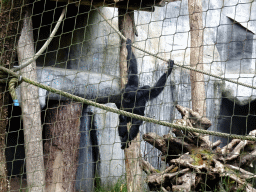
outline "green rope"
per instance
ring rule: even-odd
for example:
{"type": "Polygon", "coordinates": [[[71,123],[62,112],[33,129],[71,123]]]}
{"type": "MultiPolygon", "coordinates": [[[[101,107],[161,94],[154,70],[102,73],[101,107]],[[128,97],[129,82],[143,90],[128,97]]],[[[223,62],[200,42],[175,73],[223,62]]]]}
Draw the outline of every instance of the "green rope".
{"type": "Polygon", "coordinates": [[[17,88],[18,82],[19,82],[17,78],[12,78],[9,82],[9,87],[8,85],[9,92],[13,100],[17,100],[17,96],[15,90],[16,86],[17,88]]]}
{"type": "Polygon", "coordinates": [[[128,112],[114,108],[103,105],[80,97],[48,86],[42,84],[29,79],[18,75],[14,72],[4,67],[0,66],[0,70],[4,72],[9,74],[14,77],[28,83],[46,90],[60,95],[71,99],[75,101],[83,103],[87,105],[89,105],[121,115],[127,116],[133,118],[140,120],[165,126],[170,127],[181,130],[186,131],[194,132],[198,133],[211,135],[223,137],[227,137],[233,139],[238,139],[245,140],[256,141],[256,138],[251,136],[247,136],[231,134],[212,131],[196,128],[178,125],[172,123],[161,121],[154,119],[148,117],[142,116],[128,112]]]}

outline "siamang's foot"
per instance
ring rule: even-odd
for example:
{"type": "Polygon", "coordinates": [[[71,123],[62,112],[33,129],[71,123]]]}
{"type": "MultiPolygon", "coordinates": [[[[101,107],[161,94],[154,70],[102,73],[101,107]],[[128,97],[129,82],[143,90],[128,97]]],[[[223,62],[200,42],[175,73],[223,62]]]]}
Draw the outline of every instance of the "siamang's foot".
{"type": "Polygon", "coordinates": [[[122,142],[121,145],[121,149],[125,150],[123,149],[128,148],[129,148],[130,142],[126,141],[128,142],[122,142]]]}
{"type": "Polygon", "coordinates": [[[131,39],[127,38],[126,45],[127,49],[129,49],[130,48],[132,43],[131,39]]]}
{"type": "Polygon", "coordinates": [[[170,59],[168,62],[168,66],[169,68],[173,68],[174,62],[174,61],[170,59]]]}
{"type": "Polygon", "coordinates": [[[130,143],[131,142],[126,139],[125,141],[122,137],[121,139],[121,149],[125,150],[123,149],[128,148],[129,148],[130,143]]]}

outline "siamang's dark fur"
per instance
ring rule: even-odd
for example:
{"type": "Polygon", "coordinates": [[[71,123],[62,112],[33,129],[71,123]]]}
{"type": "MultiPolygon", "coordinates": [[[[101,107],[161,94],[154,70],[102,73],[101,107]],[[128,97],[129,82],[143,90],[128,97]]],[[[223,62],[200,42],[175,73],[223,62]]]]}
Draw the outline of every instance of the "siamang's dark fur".
{"type": "MultiPolygon", "coordinates": [[[[168,71],[162,75],[155,85],[152,88],[149,86],[138,87],[137,63],[137,61],[131,49],[131,40],[127,39],[126,45],[128,53],[127,57],[128,75],[128,81],[122,93],[123,95],[123,99],[121,105],[123,110],[136,114],[144,116],[145,105],[147,101],[155,98],[163,91],[167,78],[171,74],[174,62],[175,61],[169,60],[168,63],[168,71]]],[[[119,128],[118,126],[119,135],[121,138],[121,148],[129,147],[128,143],[136,137],[139,131],[139,128],[143,121],[121,115],[119,117],[119,128]],[[132,123],[132,127],[128,133],[127,126],[128,121],[132,123]]]]}

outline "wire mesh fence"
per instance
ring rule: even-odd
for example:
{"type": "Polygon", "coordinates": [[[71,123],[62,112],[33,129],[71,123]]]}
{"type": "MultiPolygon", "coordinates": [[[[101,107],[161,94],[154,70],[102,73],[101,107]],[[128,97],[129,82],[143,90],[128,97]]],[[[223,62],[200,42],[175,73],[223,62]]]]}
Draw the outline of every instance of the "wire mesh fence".
{"type": "Polygon", "coordinates": [[[255,124],[256,120],[255,85],[255,42],[256,2],[247,0],[161,1],[55,1],[16,1],[7,0],[0,1],[1,45],[0,102],[1,107],[0,172],[0,191],[193,191],[255,191],[255,124]],[[190,69],[203,71],[203,79],[195,81],[190,69]],[[195,22],[201,22],[201,27],[196,27],[195,22]],[[133,40],[131,46],[125,37],[133,40]],[[194,39],[203,44],[194,44],[194,39]],[[199,100],[200,106],[194,106],[199,100]],[[169,59],[174,61],[173,67],[169,59]]]}

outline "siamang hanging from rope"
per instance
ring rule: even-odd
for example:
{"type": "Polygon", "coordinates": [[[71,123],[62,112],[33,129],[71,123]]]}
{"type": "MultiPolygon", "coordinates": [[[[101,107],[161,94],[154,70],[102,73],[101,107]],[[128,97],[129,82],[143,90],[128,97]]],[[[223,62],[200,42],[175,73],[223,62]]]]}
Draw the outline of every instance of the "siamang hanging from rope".
{"type": "MultiPolygon", "coordinates": [[[[173,60],[168,60],[168,71],[162,75],[155,85],[151,87],[147,85],[142,87],[138,87],[137,63],[135,56],[131,49],[131,40],[127,38],[126,45],[128,53],[127,57],[128,75],[128,81],[123,91],[122,90],[123,98],[121,104],[121,108],[125,111],[144,116],[144,112],[147,101],[155,98],[163,91],[167,78],[171,74],[174,62],[173,60]]],[[[130,141],[134,139],[137,135],[139,131],[139,128],[143,121],[137,119],[124,116],[120,114],[119,119],[119,125],[118,129],[121,140],[121,148],[124,149],[129,146],[130,141]],[[127,128],[127,123],[129,122],[133,123],[128,133],[127,128]]]]}

